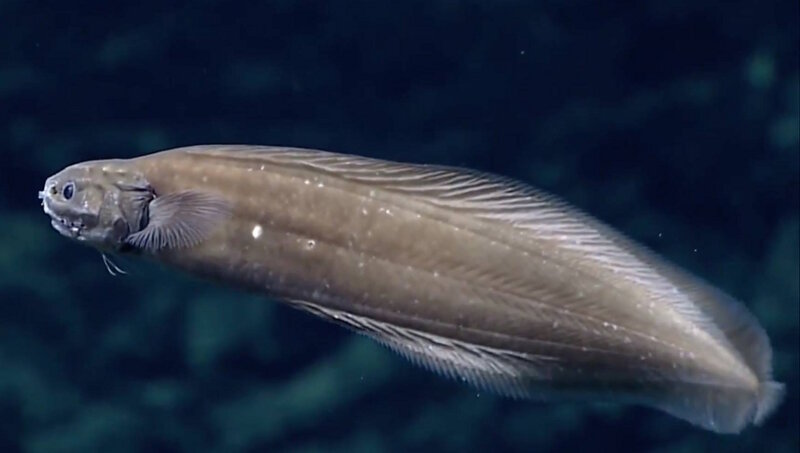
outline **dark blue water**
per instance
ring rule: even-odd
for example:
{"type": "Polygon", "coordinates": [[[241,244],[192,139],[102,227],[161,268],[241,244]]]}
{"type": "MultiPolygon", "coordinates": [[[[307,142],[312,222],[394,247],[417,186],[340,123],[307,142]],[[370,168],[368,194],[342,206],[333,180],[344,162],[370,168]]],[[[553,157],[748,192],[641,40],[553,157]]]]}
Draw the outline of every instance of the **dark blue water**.
{"type": "Polygon", "coordinates": [[[62,452],[127,451],[398,451],[513,451],[798,452],[799,161],[798,8],[796,1],[648,1],[617,3],[585,1],[396,1],[128,2],[0,0],[0,439],[0,451],[62,452]],[[202,143],[252,143],[314,147],[391,159],[467,166],[512,176],[555,192],[745,301],[767,329],[775,347],[775,374],[788,385],[788,398],[766,425],[735,436],[717,436],[656,412],[633,408],[540,404],[499,399],[426,374],[364,339],[269,301],[189,279],[155,266],[131,264],[132,276],[111,278],[97,253],[67,241],[52,230],[35,197],[45,178],[67,164],[92,158],[133,156],[169,147],[202,143]]]}

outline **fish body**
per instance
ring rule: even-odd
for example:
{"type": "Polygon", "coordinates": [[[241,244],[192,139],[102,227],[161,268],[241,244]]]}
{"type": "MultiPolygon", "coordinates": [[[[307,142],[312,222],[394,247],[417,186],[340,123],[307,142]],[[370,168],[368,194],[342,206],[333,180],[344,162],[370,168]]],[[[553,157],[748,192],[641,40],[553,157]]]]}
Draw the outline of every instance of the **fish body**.
{"type": "Polygon", "coordinates": [[[731,434],[762,420],[778,405],[784,389],[771,378],[771,349],[764,331],[742,305],[707,284],[670,265],[608,227],[551,196],[518,182],[463,169],[398,163],[315,150],[249,146],[198,146],[170,150],[127,160],[94,161],[74,165],[48,179],[41,197],[55,228],[63,234],[108,252],[141,254],[190,273],[238,288],[263,293],[369,336],[429,369],[503,395],[523,398],[626,402],[658,408],[702,427],[731,434]],[[64,199],[68,184],[77,195],[64,199]]]}

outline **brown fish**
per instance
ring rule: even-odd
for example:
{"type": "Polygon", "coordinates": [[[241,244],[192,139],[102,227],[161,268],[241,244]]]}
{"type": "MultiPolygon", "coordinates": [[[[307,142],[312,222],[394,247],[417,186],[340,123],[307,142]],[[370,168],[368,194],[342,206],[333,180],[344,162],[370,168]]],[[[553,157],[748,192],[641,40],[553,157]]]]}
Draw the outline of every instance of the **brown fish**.
{"type": "Polygon", "coordinates": [[[56,231],[104,252],[141,254],[196,275],[245,289],[261,292],[367,335],[429,369],[503,395],[526,398],[621,402],[651,406],[715,432],[734,433],[764,420],[781,401],[784,386],[771,380],[771,349],[766,334],[744,306],[709,285],[668,264],[615,231],[549,195],[516,181],[469,170],[399,163],[313,150],[252,146],[199,146],[175,149],[128,160],[106,160],[74,164],[48,179],[40,196],[56,231]]]}

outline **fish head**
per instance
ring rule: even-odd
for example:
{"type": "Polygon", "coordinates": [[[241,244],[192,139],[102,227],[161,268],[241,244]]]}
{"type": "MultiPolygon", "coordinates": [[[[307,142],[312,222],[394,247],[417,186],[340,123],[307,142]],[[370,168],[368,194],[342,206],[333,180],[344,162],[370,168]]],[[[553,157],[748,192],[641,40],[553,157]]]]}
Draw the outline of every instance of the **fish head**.
{"type": "Polygon", "coordinates": [[[39,192],[44,212],[50,216],[53,228],[66,237],[104,251],[119,251],[125,248],[125,238],[142,229],[147,213],[147,206],[154,196],[150,186],[142,175],[124,160],[108,160],[85,162],[72,165],[47,178],[43,190],[39,192]]]}

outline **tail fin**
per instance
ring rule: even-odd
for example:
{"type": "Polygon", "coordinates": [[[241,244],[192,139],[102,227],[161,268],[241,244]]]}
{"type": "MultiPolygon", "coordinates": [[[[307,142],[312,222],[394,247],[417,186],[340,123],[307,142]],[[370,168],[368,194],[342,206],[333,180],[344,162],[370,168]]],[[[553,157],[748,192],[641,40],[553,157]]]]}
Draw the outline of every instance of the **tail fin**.
{"type": "MultiPolygon", "coordinates": [[[[757,320],[742,303],[715,287],[675,266],[668,264],[649,252],[633,249],[638,258],[656,267],[658,271],[682,292],[690,297],[700,310],[710,317],[723,334],[728,343],[742,359],[755,375],[759,382],[754,409],[752,392],[748,391],[739,396],[731,396],[732,389],[722,392],[730,394],[719,402],[721,408],[731,411],[725,415],[724,410],[715,415],[720,419],[718,426],[730,428],[721,432],[738,432],[750,423],[758,425],[764,422],[779,406],[785,393],[784,385],[772,380],[772,351],[768,336],[757,320]]],[[[702,421],[694,420],[695,425],[707,426],[702,421]]],[[[696,394],[702,402],[704,398],[702,394],[696,394]]],[[[680,417],[691,420],[690,418],[675,414],[680,417]]],[[[701,393],[711,391],[707,388],[701,393]]],[[[683,409],[689,409],[687,403],[683,409]]],[[[708,417],[712,420],[716,417],[708,417]]],[[[718,430],[712,427],[708,429],[718,430]]]]}
{"type": "Polygon", "coordinates": [[[785,391],[784,385],[772,380],[772,351],[769,340],[764,330],[753,315],[739,302],[721,291],[707,285],[702,282],[697,282],[693,285],[684,285],[682,289],[688,291],[701,309],[710,315],[731,344],[756,376],[759,381],[754,410],[747,421],[759,426],[775,411],[782,401],[785,391]]]}
{"type": "Polygon", "coordinates": [[[785,386],[780,383],[771,381],[761,383],[759,389],[759,393],[757,406],[753,421],[757,425],[762,424],[765,419],[771,415],[780,404],[785,394],[785,386]]]}
{"type": "Polygon", "coordinates": [[[761,424],[781,402],[784,392],[784,385],[770,381],[761,384],[755,393],[752,388],[686,383],[674,383],[663,386],[657,394],[658,398],[651,405],[672,415],[708,430],[723,434],[737,434],[751,424],[761,424]]]}

